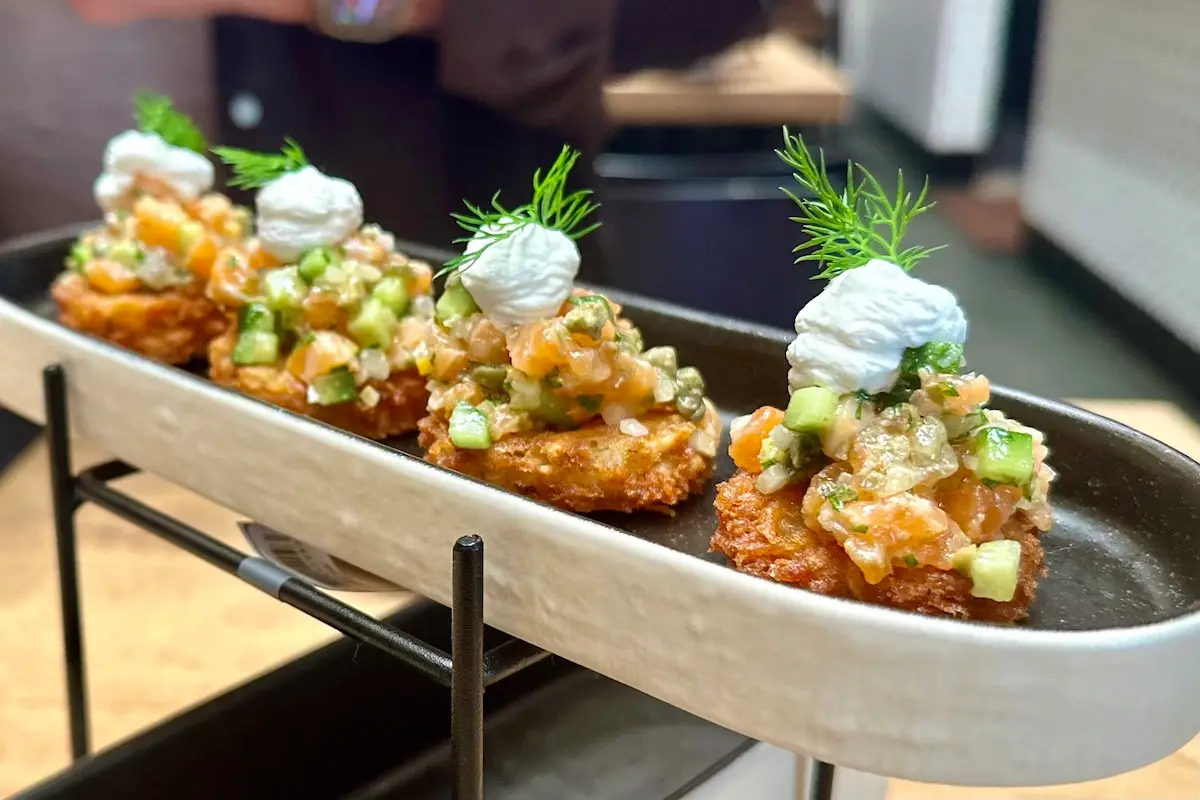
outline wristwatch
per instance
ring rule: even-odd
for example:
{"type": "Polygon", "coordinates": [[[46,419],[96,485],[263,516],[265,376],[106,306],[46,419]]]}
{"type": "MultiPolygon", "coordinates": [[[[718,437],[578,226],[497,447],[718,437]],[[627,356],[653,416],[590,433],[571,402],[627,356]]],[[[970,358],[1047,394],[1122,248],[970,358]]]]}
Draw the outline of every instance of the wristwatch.
{"type": "Polygon", "coordinates": [[[314,0],[316,27],[323,33],[331,37],[349,41],[373,43],[383,42],[411,32],[415,21],[418,0],[314,0]]]}

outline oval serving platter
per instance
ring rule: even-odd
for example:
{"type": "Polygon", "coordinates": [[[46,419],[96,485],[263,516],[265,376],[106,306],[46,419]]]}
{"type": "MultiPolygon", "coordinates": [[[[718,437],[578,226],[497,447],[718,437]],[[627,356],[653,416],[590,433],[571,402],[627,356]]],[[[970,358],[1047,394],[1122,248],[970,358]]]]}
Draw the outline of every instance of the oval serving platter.
{"type": "MultiPolygon", "coordinates": [[[[1200,643],[1200,466],[1164,444],[1081,409],[1007,390],[996,390],[993,405],[1046,433],[1060,477],[1055,490],[1056,527],[1043,538],[1048,568],[1027,624],[1006,628],[936,619],[816,595],[736,573],[707,550],[714,523],[712,488],[672,517],[653,515],[583,517],[554,510],[396,452],[419,453],[411,439],[378,445],[216,387],[199,375],[155,364],[52,322],[46,294],[74,231],[56,231],[0,246],[0,403],[35,421],[42,422],[41,370],[61,362],[67,370],[73,431],[106,451],[423,595],[449,602],[451,543],[463,533],[480,533],[487,542],[486,614],[489,624],[733,730],[831,763],[881,775],[960,785],[1046,785],[1107,777],[1148,764],[1175,751],[1200,730],[1200,686],[1192,675],[1200,643]]],[[[707,376],[714,401],[731,416],[782,398],[786,332],[740,323],[613,292],[650,343],[672,343],[707,376]]],[[[437,259],[439,252],[408,245],[410,254],[437,259]]],[[[726,456],[718,468],[717,481],[733,471],[726,456]]]]}

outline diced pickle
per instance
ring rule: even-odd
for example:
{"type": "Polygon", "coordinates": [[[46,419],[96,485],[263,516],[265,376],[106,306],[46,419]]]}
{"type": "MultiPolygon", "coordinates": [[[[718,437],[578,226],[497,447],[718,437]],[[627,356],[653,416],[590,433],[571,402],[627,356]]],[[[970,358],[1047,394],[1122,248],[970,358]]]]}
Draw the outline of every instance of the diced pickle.
{"type": "Polygon", "coordinates": [[[819,433],[826,430],[833,424],[840,399],[837,393],[824,387],[806,387],[798,390],[792,394],[783,422],[784,427],[795,432],[812,432],[819,433]]]}
{"type": "Polygon", "coordinates": [[[230,358],[234,364],[240,366],[263,365],[273,364],[279,358],[279,338],[276,333],[251,330],[240,333],[230,358]]]}
{"type": "Polygon", "coordinates": [[[504,386],[508,371],[506,367],[494,365],[478,365],[472,369],[471,373],[472,377],[476,383],[485,388],[493,390],[501,390],[504,386]]]}
{"type": "Polygon", "coordinates": [[[604,327],[612,318],[611,308],[606,300],[598,295],[590,295],[582,297],[571,298],[572,309],[564,316],[564,325],[570,332],[585,334],[594,339],[600,339],[604,327]]]}

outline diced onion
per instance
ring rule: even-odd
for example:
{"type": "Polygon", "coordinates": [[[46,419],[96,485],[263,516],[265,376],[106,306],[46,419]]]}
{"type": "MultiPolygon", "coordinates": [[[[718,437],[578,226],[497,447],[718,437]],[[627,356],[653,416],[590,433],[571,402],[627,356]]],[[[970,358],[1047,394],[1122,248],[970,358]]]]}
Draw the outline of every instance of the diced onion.
{"type": "Polygon", "coordinates": [[[675,399],[677,391],[675,381],[662,370],[658,370],[657,379],[654,391],[654,399],[656,403],[666,403],[671,402],[675,399]]]}
{"type": "Polygon", "coordinates": [[[620,421],[619,426],[620,433],[633,437],[641,437],[647,435],[649,432],[648,428],[641,422],[634,418],[630,418],[620,421]]]}
{"type": "Polygon", "coordinates": [[[781,450],[788,451],[796,441],[798,437],[791,431],[786,428],[782,425],[778,425],[770,431],[769,436],[773,443],[781,450]]]}
{"type": "Polygon", "coordinates": [[[435,303],[431,296],[426,295],[422,295],[415,298],[412,302],[412,311],[414,315],[423,318],[433,318],[435,311],[435,303]]]}
{"type": "Polygon", "coordinates": [[[718,441],[717,439],[704,431],[699,429],[692,434],[689,443],[690,447],[705,458],[712,458],[716,456],[718,441]]]}
{"type": "Polygon", "coordinates": [[[760,493],[769,494],[776,492],[784,488],[790,481],[793,475],[792,471],[788,466],[781,464],[776,464],[763,471],[756,480],[756,487],[760,493]]]}
{"type": "Polygon", "coordinates": [[[623,421],[633,416],[629,409],[623,405],[616,403],[609,403],[604,406],[601,411],[601,415],[607,425],[612,426],[618,425],[623,421]]]}
{"type": "Polygon", "coordinates": [[[732,419],[730,425],[730,429],[731,439],[739,439],[745,427],[749,422],[752,415],[744,415],[732,419]]]}
{"type": "Polygon", "coordinates": [[[386,380],[390,374],[390,365],[386,354],[378,348],[369,348],[362,351],[359,356],[359,376],[364,380],[386,380]]]}
{"type": "Polygon", "coordinates": [[[378,391],[371,386],[367,386],[362,389],[359,395],[360,400],[366,408],[373,408],[379,403],[380,395],[378,391]]]}

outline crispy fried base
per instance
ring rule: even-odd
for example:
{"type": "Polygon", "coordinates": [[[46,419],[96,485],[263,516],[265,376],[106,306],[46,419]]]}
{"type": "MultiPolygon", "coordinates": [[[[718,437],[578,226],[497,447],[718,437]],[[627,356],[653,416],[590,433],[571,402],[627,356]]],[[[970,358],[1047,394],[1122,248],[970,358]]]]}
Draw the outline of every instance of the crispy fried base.
{"type": "Polygon", "coordinates": [[[61,277],[53,286],[51,294],[60,309],[60,322],[67,327],[102,338],[158,361],[170,364],[184,364],[205,354],[210,341],[226,329],[228,322],[224,313],[204,295],[201,285],[157,292],[144,292],[110,295],[93,290],[83,276],[72,274],[61,277]]]}
{"type": "Polygon", "coordinates": [[[447,420],[433,414],[421,420],[419,441],[429,462],[484,480],[507,490],[576,512],[655,510],[662,511],[701,491],[713,470],[714,461],[699,454],[688,443],[697,426],[675,413],[653,412],[640,419],[650,431],[643,437],[630,437],[599,421],[574,431],[511,434],[500,439],[488,450],[458,450],[450,440],[447,420]]]}
{"type": "Polygon", "coordinates": [[[425,380],[414,371],[393,373],[387,380],[369,382],[380,394],[379,404],[369,409],[357,403],[322,406],[308,403],[306,385],[286,370],[276,366],[237,366],[232,361],[232,352],[237,340],[237,331],[232,327],[213,341],[209,348],[210,377],[216,383],[370,439],[381,440],[416,430],[418,421],[426,412],[428,397],[425,380]]]}
{"type": "Polygon", "coordinates": [[[1012,601],[998,602],[970,596],[971,582],[956,572],[931,568],[901,569],[874,586],[867,583],[861,571],[831,536],[810,530],[802,522],[800,508],[806,485],[794,485],[767,496],[755,489],[755,476],[741,470],[718,488],[716,506],[719,524],[711,544],[713,550],[725,554],[739,571],[832,596],[849,598],[929,615],[1002,623],[1016,622],[1026,617],[1035,593],[1037,578],[1044,573],[1043,552],[1036,528],[1018,515],[1002,529],[1003,536],[1021,542],[1022,554],[1017,591],[1012,601]]]}

